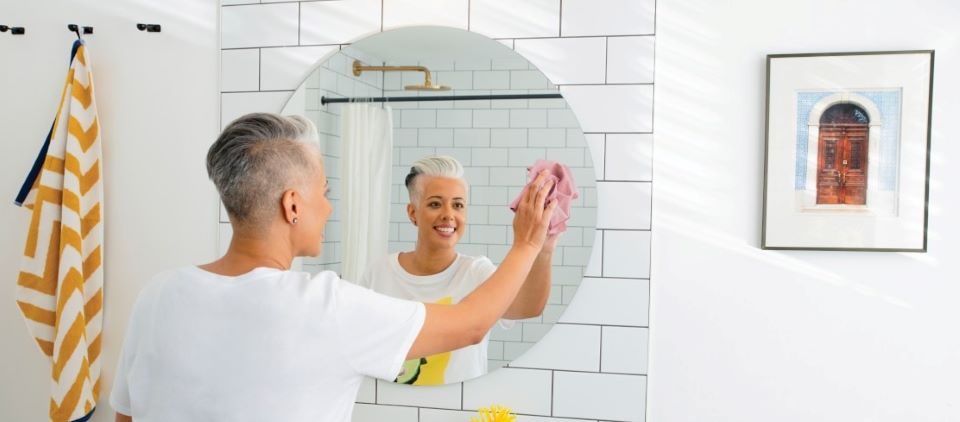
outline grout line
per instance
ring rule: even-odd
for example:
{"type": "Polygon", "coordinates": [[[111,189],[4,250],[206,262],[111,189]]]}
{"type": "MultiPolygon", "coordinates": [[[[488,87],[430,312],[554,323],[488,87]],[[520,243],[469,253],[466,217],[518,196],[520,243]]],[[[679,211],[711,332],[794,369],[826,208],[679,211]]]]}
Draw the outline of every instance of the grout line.
{"type": "Polygon", "coordinates": [[[634,82],[612,83],[602,82],[604,83],[573,83],[555,84],[559,87],[578,86],[582,87],[599,86],[652,86],[655,84],[652,82],[634,82]]]}
{"type": "Polygon", "coordinates": [[[262,3],[258,1],[257,2],[238,4],[232,4],[220,5],[220,7],[225,8],[239,7],[248,6],[257,6],[267,4],[278,4],[301,3],[311,3],[323,1],[330,1],[328,0],[290,0],[288,1],[273,1],[269,3],[262,3]]]}
{"type": "Polygon", "coordinates": [[[224,91],[220,94],[234,94],[255,93],[292,93],[296,90],[248,90],[246,91],[224,91]]]}
{"type": "Polygon", "coordinates": [[[619,324],[589,323],[585,323],[563,322],[559,321],[554,323],[554,325],[578,326],[595,327],[603,327],[626,328],[646,328],[650,329],[648,325],[625,325],[619,324]]]}
{"type": "MultiPolygon", "coordinates": [[[[406,408],[414,408],[452,412],[472,412],[472,409],[455,409],[439,407],[423,406],[410,405],[392,404],[378,404],[375,406],[406,408]]],[[[569,420],[589,422],[596,422],[597,418],[567,417],[563,417],[564,420],[569,420]]],[[[549,417],[549,415],[529,413],[512,412],[518,416],[549,417]]],[[[605,418],[604,422],[630,422],[628,421],[606,420],[605,418]]],[[[360,403],[363,404],[370,404],[368,403],[360,403]]]]}
{"type": "Polygon", "coordinates": [[[602,147],[602,162],[603,166],[602,177],[605,181],[607,177],[606,175],[608,166],[607,161],[607,134],[604,133],[601,143],[602,147]]]}
{"type": "Polygon", "coordinates": [[[559,6],[558,21],[559,19],[558,28],[558,37],[562,37],[563,31],[562,32],[563,12],[563,0],[559,0],[559,6]]]}
{"type": "Polygon", "coordinates": [[[639,179],[635,180],[619,179],[603,179],[599,179],[594,182],[601,183],[647,183],[651,184],[654,182],[651,180],[643,180],[639,179]]]}
{"type": "Polygon", "coordinates": [[[551,376],[556,373],[590,374],[597,375],[615,375],[620,376],[645,377],[649,374],[614,372],[606,372],[588,371],[564,369],[553,369],[530,367],[522,367],[510,366],[511,369],[534,370],[547,370],[551,371],[551,376]]]}
{"type": "Polygon", "coordinates": [[[558,36],[548,36],[514,37],[492,38],[494,40],[512,39],[523,40],[544,40],[567,39],[599,38],[607,37],[616,38],[632,37],[653,36],[656,35],[652,33],[636,33],[632,34],[608,34],[586,35],[571,35],[556,37],[558,36]]]}
{"type": "MultiPolygon", "coordinates": [[[[604,256],[606,252],[605,249],[605,230],[598,230],[600,236],[600,240],[599,244],[600,248],[600,277],[604,279],[604,268],[605,266],[604,261],[604,256]]],[[[598,245],[594,245],[595,248],[598,245]]]]}
{"type": "Polygon", "coordinates": [[[605,37],[604,40],[605,57],[604,60],[605,61],[604,66],[604,84],[613,85],[609,83],[609,55],[610,57],[609,50],[609,38],[605,37]]]}
{"type": "Polygon", "coordinates": [[[555,396],[555,375],[556,371],[553,370],[550,372],[551,376],[551,383],[550,388],[551,386],[550,397],[550,416],[554,416],[555,396]]]}
{"type": "Polygon", "coordinates": [[[602,365],[603,359],[602,360],[603,354],[603,336],[604,328],[602,325],[600,328],[599,350],[599,354],[598,371],[603,374],[603,363],[602,365]]]}

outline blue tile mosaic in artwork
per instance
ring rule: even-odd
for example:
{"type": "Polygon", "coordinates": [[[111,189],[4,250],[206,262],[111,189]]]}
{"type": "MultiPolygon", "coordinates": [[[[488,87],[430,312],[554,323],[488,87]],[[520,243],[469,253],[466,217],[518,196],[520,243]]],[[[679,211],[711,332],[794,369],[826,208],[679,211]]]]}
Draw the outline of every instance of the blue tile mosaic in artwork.
{"type": "MultiPolygon", "coordinates": [[[[896,191],[897,179],[898,147],[899,146],[901,93],[900,89],[878,91],[852,91],[851,93],[865,97],[874,103],[879,110],[882,123],[879,142],[871,138],[869,148],[873,148],[879,144],[879,191],[896,191]]],[[[805,190],[806,175],[807,147],[809,131],[808,122],[810,111],[823,98],[839,93],[835,91],[806,91],[797,93],[797,128],[795,178],[795,190],[805,190]]],[[[872,122],[876,116],[870,116],[872,122]]]]}

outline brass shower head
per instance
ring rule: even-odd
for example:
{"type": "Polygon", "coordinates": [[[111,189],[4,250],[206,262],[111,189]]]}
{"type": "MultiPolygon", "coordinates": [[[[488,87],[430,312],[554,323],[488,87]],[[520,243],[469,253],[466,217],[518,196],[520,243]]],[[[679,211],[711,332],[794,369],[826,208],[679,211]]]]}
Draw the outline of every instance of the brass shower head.
{"type": "Polygon", "coordinates": [[[360,76],[365,71],[418,71],[424,73],[424,83],[421,85],[408,85],[404,87],[405,90],[416,91],[447,91],[451,89],[449,86],[441,85],[433,85],[431,78],[431,72],[424,66],[367,66],[362,64],[358,59],[353,62],[353,72],[354,76],[360,76]]]}

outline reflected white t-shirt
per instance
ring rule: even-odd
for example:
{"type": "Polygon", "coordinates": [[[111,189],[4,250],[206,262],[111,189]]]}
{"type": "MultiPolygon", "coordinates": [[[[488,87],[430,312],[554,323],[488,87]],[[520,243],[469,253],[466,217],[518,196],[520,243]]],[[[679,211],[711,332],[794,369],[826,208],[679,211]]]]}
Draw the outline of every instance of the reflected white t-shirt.
{"type": "Polygon", "coordinates": [[[425,319],[425,309],[422,303],[391,298],[340,280],[334,272],[322,272],[312,277],[309,273],[259,268],[238,277],[220,276],[195,267],[187,267],[159,274],[141,293],[132,312],[110,399],[111,406],[120,413],[132,416],[135,421],[349,421],[363,375],[392,380],[397,374],[425,319]]]}
{"type": "MultiPolygon", "coordinates": [[[[455,262],[441,272],[433,275],[419,276],[408,273],[399,263],[399,253],[391,253],[369,267],[360,279],[359,284],[372,290],[393,297],[427,303],[448,304],[458,303],[493,274],[497,267],[486,257],[475,257],[458,254],[455,262]]],[[[397,378],[397,382],[419,385],[435,385],[463,381],[477,377],[487,372],[488,333],[480,343],[449,352],[429,356],[418,362],[407,362],[404,366],[404,372],[397,378]]]]}

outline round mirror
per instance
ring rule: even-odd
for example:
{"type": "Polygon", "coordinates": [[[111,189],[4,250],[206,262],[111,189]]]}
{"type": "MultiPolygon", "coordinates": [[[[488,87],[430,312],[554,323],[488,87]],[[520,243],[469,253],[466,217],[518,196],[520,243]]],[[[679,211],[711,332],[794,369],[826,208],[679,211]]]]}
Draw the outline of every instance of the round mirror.
{"type": "MultiPolygon", "coordinates": [[[[513,213],[509,206],[528,180],[528,169],[540,160],[556,161],[567,167],[579,194],[570,201],[569,219],[553,253],[546,305],[519,319],[502,318],[481,344],[407,363],[396,381],[416,385],[462,382],[508,364],[542,338],[563,312],[580,283],[594,243],[596,216],[596,186],[590,151],[575,116],[555,86],[530,63],[503,43],[456,28],[412,27],[377,34],[347,47],[321,61],[291,98],[282,113],[303,115],[317,124],[335,211],[327,226],[322,255],[302,261],[304,271],[334,270],[350,281],[375,279],[374,290],[408,299],[437,303],[455,302],[470,292],[482,279],[462,281],[500,263],[511,246],[513,213]],[[419,214],[410,211],[411,197],[404,182],[416,160],[437,155],[452,157],[461,164],[466,185],[438,195],[452,200],[460,215],[452,226],[439,228],[431,222],[429,230],[414,224],[419,214]],[[401,253],[409,253],[429,242],[423,236],[447,239],[454,229],[455,265],[476,267],[481,270],[438,268],[438,274],[410,274],[401,253]]],[[[515,302],[511,309],[520,309],[527,305],[515,302]]]]}

